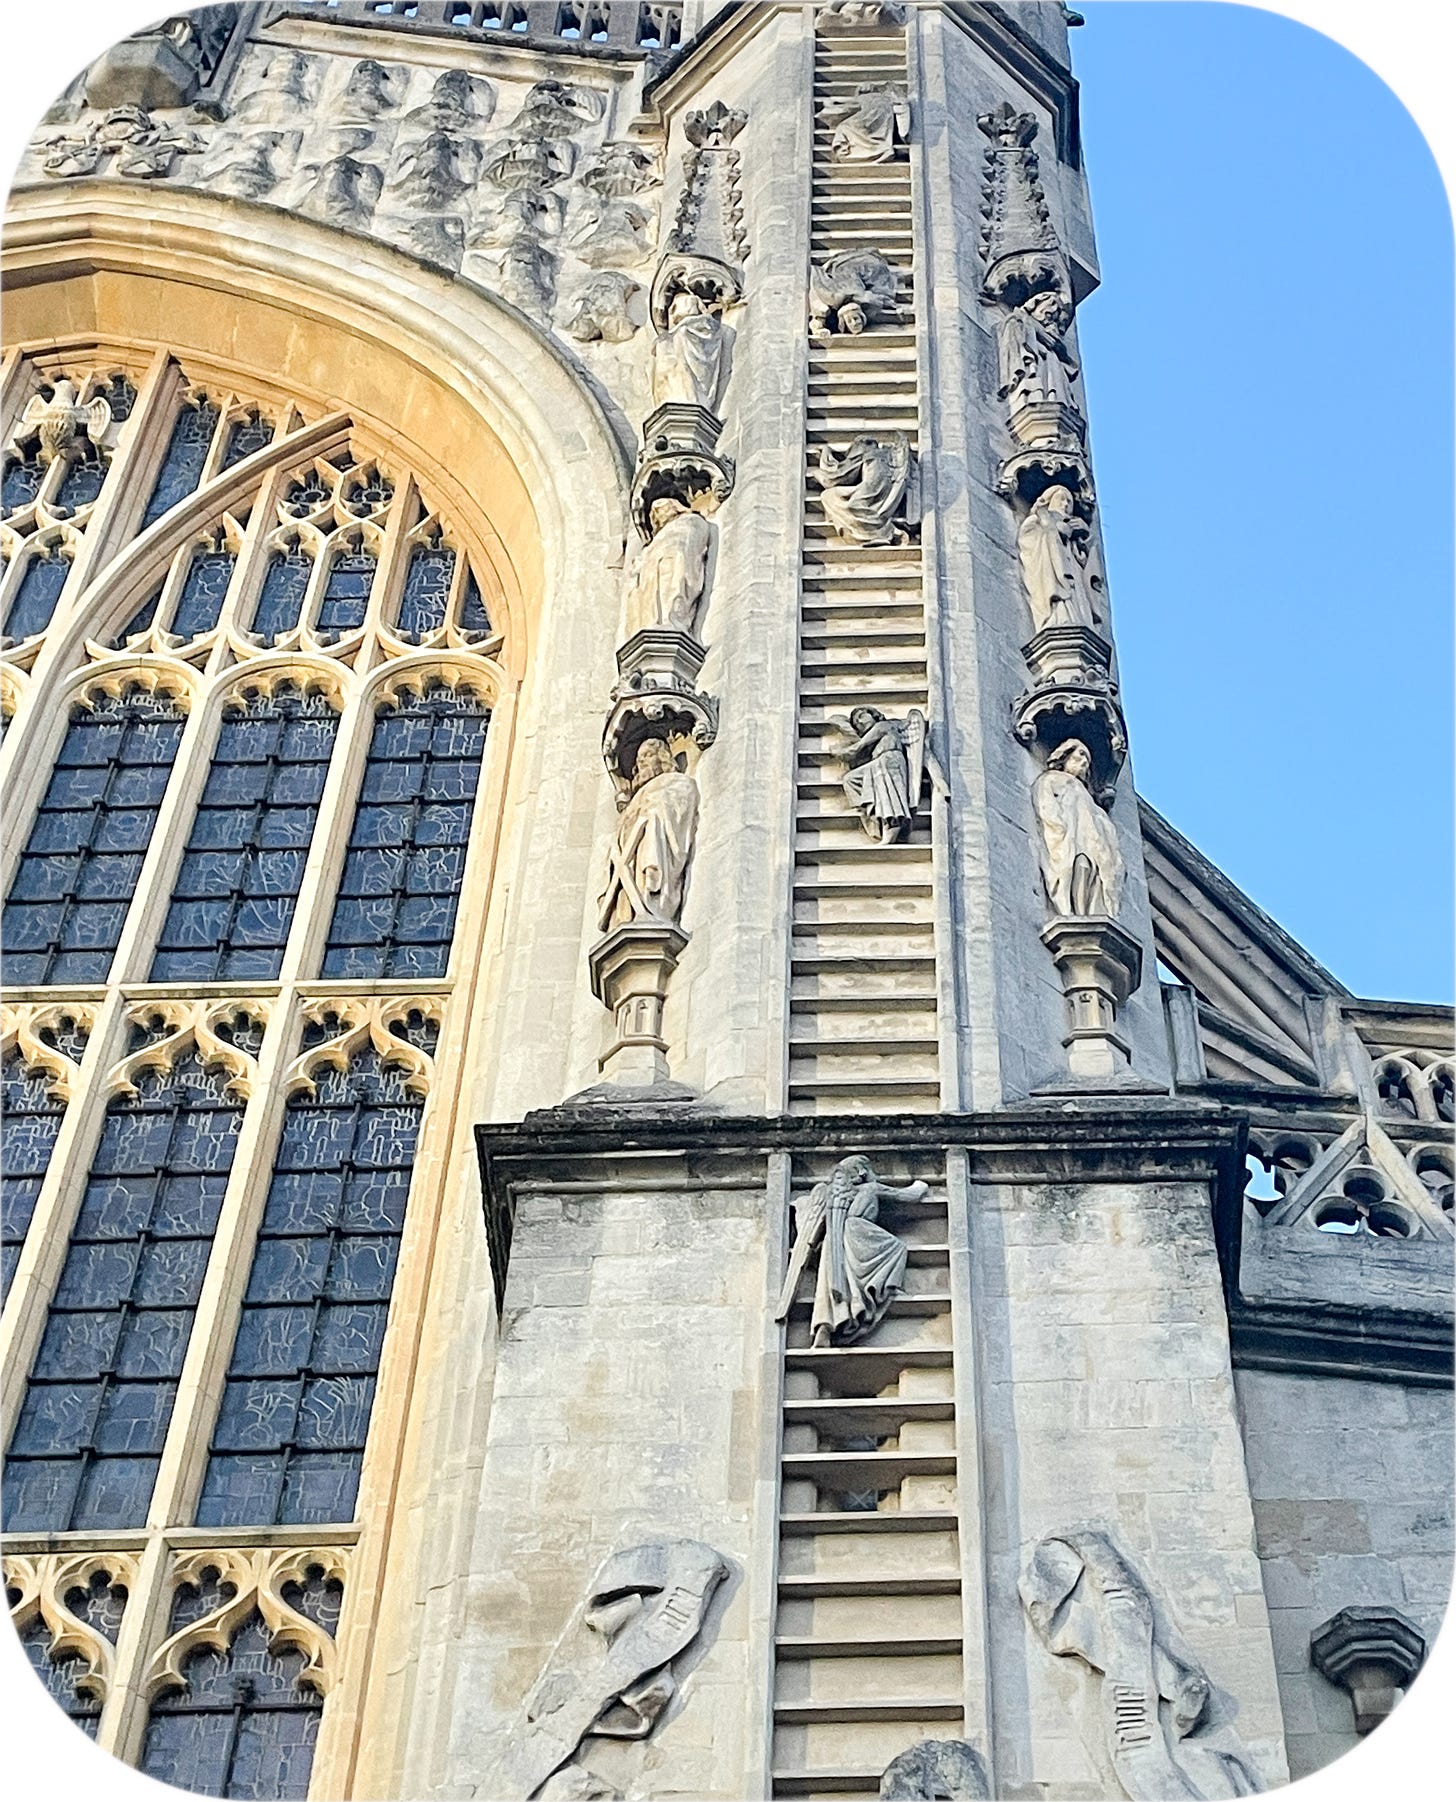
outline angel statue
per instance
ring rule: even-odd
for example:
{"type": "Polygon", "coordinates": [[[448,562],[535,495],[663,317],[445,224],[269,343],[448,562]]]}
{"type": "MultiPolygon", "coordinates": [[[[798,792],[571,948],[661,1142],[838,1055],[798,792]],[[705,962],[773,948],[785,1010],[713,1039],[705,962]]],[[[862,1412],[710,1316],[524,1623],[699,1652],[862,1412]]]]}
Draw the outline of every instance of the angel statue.
{"type": "Polygon", "coordinates": [[[906,504],[912,470],[912,459],[908,438],[896,431],[885,442],[866,435],[853,439],[843,453],[823,444],[814,473],[821,490],[824,515],[837,536],[851,543],[866,546],[904,545],[910,541],[906,523],[914,522],[914,503],[906,504]]]}
{"type": "Polygon", "coordinates": [[[1054,914],[1060,917],[1116,916],[1119,909],[1125,872],[1116,829],[1110,817],[1094,800],[1089,784],[1092,768],[1091,754],[1080,740],[1070,738],[1054,749],[1033,785],[1033,805],[1042,834],[1041,865],[1045,890],[1054,914]]]}
{"type": "Polygon", "coordinates": [[[809,335],[819,337],[836,334],[859,335],[868,327],[899,316],[898,299],[899,273],[880,252],[872,249],[844,251],[827,259],[823,265],[811,265],[809,304],[809,335]]]}
{"type": "Polygon", "coordinates": [[[849,1344],[873,1331],[902,1287],[908,1256],[907,1244],[877,1221],[880,1201],[917,1201],[929,1195],[928,1185],[920,1180],[898,1188],[879,1182],[864,1155],[842,1158],[827,1181],[817,1184],[796,1210],[796,1239],[775,1318],[783,1321],[790,1309],[802,1274],[814,1249],[819,1248],[810,1341],[815,1348],[849,1344]]]}
{"type": "Polygon", "coordinates": [[[905,87],[895,82],[859,83],[852,99],[824,102],[820,115],[824,123],[834,128],[830,146],[831,156],[839,162],[889,162],[895,158],[897,146],[909,136],[910,108],[905,87]]]}
{"type": "Polygon", "coordinates": [[[899,842],[914,821],[925,772],[943,784],[945,779],[928,745],[928,724],[924,712],[913,708],[904,720],[889,720],[879,708],[864,706],[854,709],[847,720],[838,715],[829,722],[854,740],[843,756],[850,766],[843,779],[844,792],[860,813],[864,829],[871,839],[884,845],[899,842]]]}
{"type": "Polygon", "coordinates": [[[48,465],[68,452],[83,433],[92,446],[101,447],[112,424],[112,410],[107,400],[99,395],[87,403],[81,403],[75,383],[61,376],[54,383],[49,398],[38,394],[31,397],[22,413],[17,438],[39,437],[39,462],[48,465]]]}

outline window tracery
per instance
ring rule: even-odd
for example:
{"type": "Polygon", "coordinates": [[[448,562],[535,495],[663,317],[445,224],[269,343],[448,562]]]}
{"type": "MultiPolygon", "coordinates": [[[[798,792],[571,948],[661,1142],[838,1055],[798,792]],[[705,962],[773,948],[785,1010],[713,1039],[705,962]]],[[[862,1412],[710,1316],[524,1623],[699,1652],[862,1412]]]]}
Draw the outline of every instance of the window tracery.
{"type": "Polygon", "coordinates": [[[0,1107],[5,1123],[3,1168],[0,1172],[0,1301],[7,1295],[50,1163],[75,1077],[95,1017],[92,1009],[71,1010],[48,1008],[6,1009],[0,1040],[3,1044],[3,1075],[0,1079],[0,1107]]]}
{"type": "Polygon", "coordinates": [[[6,1558],[5,1581],[12,1622],[34,1671],[52,1698],[78,1727],[94,1738],[112,1674],[114,1649],[129,1595],[136,1578],[136,1559],[121,1553],[6,1558]]]}

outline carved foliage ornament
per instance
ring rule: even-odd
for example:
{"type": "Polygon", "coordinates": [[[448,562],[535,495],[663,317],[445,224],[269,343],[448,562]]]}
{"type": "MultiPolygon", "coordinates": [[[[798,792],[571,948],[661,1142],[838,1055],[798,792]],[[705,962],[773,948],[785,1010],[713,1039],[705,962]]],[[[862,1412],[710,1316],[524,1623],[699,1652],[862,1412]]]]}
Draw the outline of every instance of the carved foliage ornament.
{"type": "Polygon", "coordinates": [[[1011,307],[1039,289],[1069,291],[1063,256],[1043,190],[1033,144],[1038,130],[1036,118],[1004,103],[976,120],[987,140],[985,184],[983,189],[981,243],[985,265],[984,294],[1011,307]]]}
{"type": "Polygon", "coordinates": [[[1032,1627],[1052,1655],[1077,1659],[1091,1672],[1098,1691],[1095,1708],[1077,1710],[1091,1752],[1108,1763],[1123,1793],[1134,1802],[1170,1802],[1171,1798],[1213,1798],[1257,1793],[1264,1785],[1231,1723],[1235,1705],[1212,1684],[1196,1656],[1168,1621],[1142,1576],[1102,1530],[1080,1529],[1046,1536],[1034,1549],[1019,1588],[1032,1627]]]}
{"type": "MultiPolygon", "coordinates": [[[[603,1561],[513,1724],[503,1760],[499,1793],[515,1802],[538,1795],[551,1776],[576,1756],[590,1738],[646,1739],[678,1690],[673,1664],[702,1633],[714,1594],[729,1572],[727,1561],[711,1546],[692,1540],[661,1539],[626,1548],[603,1561]]],[[[573,1765],[571,1786],[554,1785],[552,1794],[614,1794],[610,1787],[573,1765]]]]}

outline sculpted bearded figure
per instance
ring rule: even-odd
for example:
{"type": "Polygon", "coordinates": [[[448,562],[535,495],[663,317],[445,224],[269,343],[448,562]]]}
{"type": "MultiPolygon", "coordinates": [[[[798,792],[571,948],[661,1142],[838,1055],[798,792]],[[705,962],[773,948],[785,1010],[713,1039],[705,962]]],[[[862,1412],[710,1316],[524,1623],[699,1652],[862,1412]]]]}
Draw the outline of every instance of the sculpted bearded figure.
{"type": "Polygon", "coordinates": [[[667,310],[667,329],[658,336],[652,350],[650,374],[652,398],[655,406],[671,403],[688,403],[716,414],[729,376],[733,332],[722,320],[711,301],[683,287],[673,294],[667,310]]]}
{"type": "Polygon", "coordinates": [[[708,561],[714,530],[707,518],[670,496],[653,501],[649,515],[653,536],[641,554],[628,601],[628,634],[664,627],[690,633],[695,632],[697,616],[706,589],[708,561]]]}
{"type": "Polygon", "coordinates": [[[816,1185],[798,1212],[798,1231],[776,1318],[787,1316],[801,1275],[816,1247],[819,1253],[811,1327],[812,1345],[819,1348],[852,1343],[873,1331],[902,1287],[909,1251],[904,1241],[878,1223],[878,1205],[885,1200],[915,1201],[930,1193],[922,1180],[898,1188],[878,1181],[867,1158],[857,1155],[840,1160],[828,1181],[816,1185]]]}
{"type": "Polygon", "coordinates": [[[1057,292],[1046,290],[1035,293],[1002,321],[999,333],[999,395],[1014,407],[1039,403],[1059,403],[1076,410],[1075,382],[1080,366],[1063,338],[1072,320],[1072,310],[1057,292]]]}
{"type": "Polygon", "coordinates": [[[911,455],[906,435],[896,432],[885,442],[866,436],[855,438],[841,454],[827,445],[821,447],[815,477],[822,491],[822,504],[827,521],[839,538],[868,547],[908,543],[909,534],[900,517],[907,495],[911,471],[911,455]]]}
{"type": "Polygon", "coordinates": [[[1115,828],[1108,814],[1095,802],[1088,785],[1092,766],[1090,752],[1080,740],[1067,740],[1053,751],[1044,770],[1033,783],[1033,803],[1042,834],[1042,874],[1048,900],[1057,916],[1080,918],[1094,915],[1117,916],[1125,871],[1115,828]]]}
{"type": "Polygon", "coordinates": [[[620,818],[616,840],[610,855],[609,881],[600,901],[599,929],[605,933],[618,926],[635,923],[676,924],[682,908],[686,875],[693,851],[698,809],[698,790],[693,778],[678,770],[670,748],[662,738],[646,738],[638,748],[633,769],[631,797],[620,818]]]}
{"type": "Polygon", "coordinates": [[[1018,545],[1025,588],[1036,632],[1050,626],[1073,625],[1095,628],[1099,622],[1090,567],[1090,534],[1088,526],[1076,516],[1074,496],[1064,485],[1050,486],[1037,498],[1018,530],[1018,545]]]}

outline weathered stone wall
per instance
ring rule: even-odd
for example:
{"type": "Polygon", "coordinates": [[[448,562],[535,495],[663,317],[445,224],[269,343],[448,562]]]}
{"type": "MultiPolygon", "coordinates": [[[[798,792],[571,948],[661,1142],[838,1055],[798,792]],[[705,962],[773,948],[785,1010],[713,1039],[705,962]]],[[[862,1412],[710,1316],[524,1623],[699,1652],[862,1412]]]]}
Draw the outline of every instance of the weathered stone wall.
{"type": "Polygon", "coordinates": [[[1214,1682],[1238,1703],[1234,1726],[1269,1785],[1285,1779],[1282,1733],[1206,1189],[1199,1183],[1146,1183],[971,1189],[971,1256],[985,1505],[996,1768],[1002,1795],[1071,1798],[1116,1794],[1089,1673],[1076,1658],[1051,1656],[1028,1628],[1017,1588],[1029,1552],[1045,1533],[1104,1526],[1139,1570],[1214,1682]]]}
{"type": "Polygon", "coordinates": [[[1390,1606],[1405,1614],[1433,1643],[1449,1599],[1452,1573],[1452,1399],[1450,1391],[1285,1372],[1242,1370],[1236,1379],[1257,1537],[1293,1778],[1328,1764],[1357,1744],[1350,1697],[1311,1668],[1309,1635],[1333,1615],[1349,1606],[1390,1606]]]}
{"type": "Polygon", "coordinates": [[[762,1389],[775,1370],[769,1359],[769,1263],[763,1186],[527,1194],[517,1217],[471,1564],[454,1651],[452,1737],[438,1794],[488,1795],[503,1736],[602,1560],[613,1551],[662,1537],[702,1539],[734,1567],[712,1609],[677,1700],[646,1745],[592,1741],[585,1762],[636,1792],[731,1798],[759,1792],[767,1671],[766,1623],[750,1607],[752,1557],[773,1542],[774,1462],[764,1433],[775,1417],[762,1389]]]}

